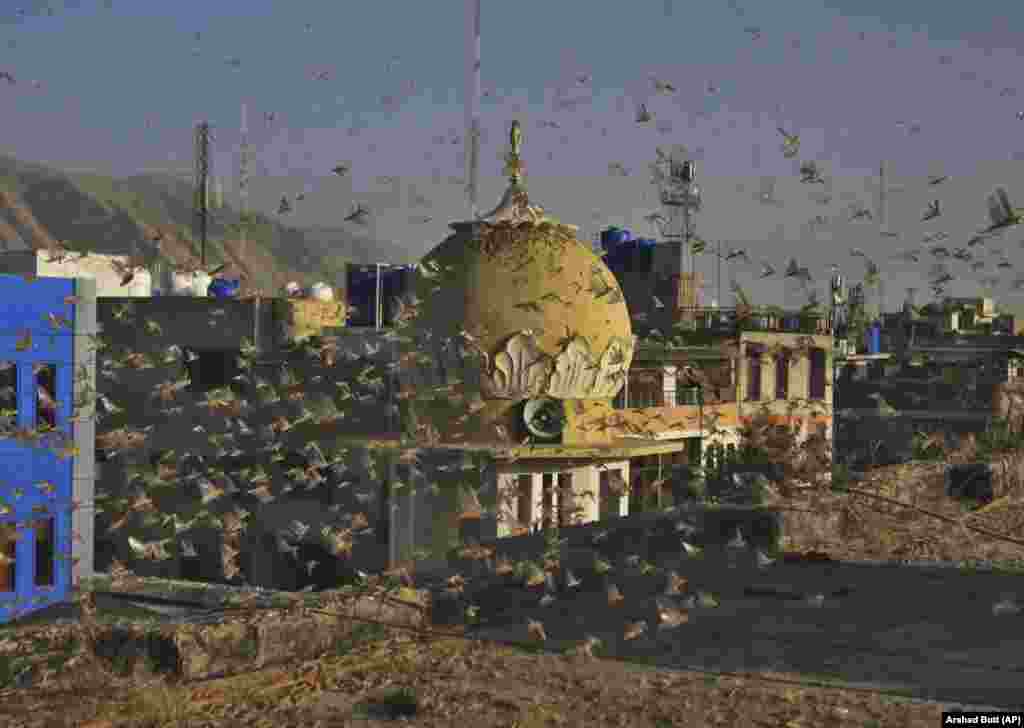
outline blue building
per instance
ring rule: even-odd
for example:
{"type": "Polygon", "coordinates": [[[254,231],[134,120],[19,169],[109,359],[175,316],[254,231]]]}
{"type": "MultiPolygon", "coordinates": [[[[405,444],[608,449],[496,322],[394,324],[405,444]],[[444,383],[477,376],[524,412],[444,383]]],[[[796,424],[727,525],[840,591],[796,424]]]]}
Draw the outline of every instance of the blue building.
{"type": "Polygon", "coordinates": [[[93,572],[94,425],[89,399],[96,386],[96,283],[90,279],[38,278],[31,276],[0,275],[0,623],[70,598],[71,588],[93,572]]]}

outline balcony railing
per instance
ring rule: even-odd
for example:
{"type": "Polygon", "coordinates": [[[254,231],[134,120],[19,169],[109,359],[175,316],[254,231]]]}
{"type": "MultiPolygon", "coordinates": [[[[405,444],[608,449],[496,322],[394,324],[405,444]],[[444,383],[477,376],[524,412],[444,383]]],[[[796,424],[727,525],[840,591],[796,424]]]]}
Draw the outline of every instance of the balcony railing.
{"type": "Polygon", "coordinates": [[[784,333],[798,333],[824,335],[832,335],[832,324],[827,314],[808,315],[799,312],[777,311],[764,312],[754,311],[739,320],[736,308],[695,307],[679,310],[677,327],[707,334],[734,335],[739,331],[760,331],[784,333]]]}

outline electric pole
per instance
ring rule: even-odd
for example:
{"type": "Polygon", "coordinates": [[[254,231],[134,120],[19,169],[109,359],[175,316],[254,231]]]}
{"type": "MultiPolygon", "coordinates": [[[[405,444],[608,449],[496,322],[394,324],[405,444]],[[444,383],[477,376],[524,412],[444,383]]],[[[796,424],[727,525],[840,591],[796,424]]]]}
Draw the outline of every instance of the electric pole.
{"type": "Polygon", "coordinates": [[[721,241],[719,240],[716,245],[717,255],[717,273],[716,296],[716,302],[719,307],[721,307],[721,268],[722,264],[721,241]]]}
{"type": "Polygon", "coordinates": [[[247,243],[248,221],[248,174],[250,158],[250,150],[248,140],[247,107],[245,103],[241,104],[240,147],[238,177],[238,183],[240,218],[240,230],[239,257],[244,260],[247,243]]]}
{"type": "Polygon", "coordinates": [[[479,213],[478,202],[478,182],[480,133],[479,104],[481,92],[481,43],[480,38],[481,20],[481,0],[467,0],[468,20],[468,68],[466,94],[466,187],[471,216],[475,219],[479,213]]]}
{"type": "Polygon", "coordinates": [[[209,156],[210,128],[209,123],[204,121],[197,124],[195,130],[195,198],[194,211],[196,227],[195,233],[200,242],[201,266],[206,270],[206,249],[208,230],[209,208],[209,175],[210,171],[209,156]]]}

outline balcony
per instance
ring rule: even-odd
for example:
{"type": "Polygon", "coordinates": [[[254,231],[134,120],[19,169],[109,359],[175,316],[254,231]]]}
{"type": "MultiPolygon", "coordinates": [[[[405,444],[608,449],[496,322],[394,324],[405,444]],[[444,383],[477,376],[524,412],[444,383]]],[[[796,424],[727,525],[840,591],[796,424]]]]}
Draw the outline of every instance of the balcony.
{"type": "Polygon", "coordinates": [[[736,336],[742,331],[786,333],[798,333],[812,335],[830,335],[834,332],[827,313],[810,314],[772,309],[751,312],[742,318],[738,316],[736,308],[695,307],[681,310],[676,315],[676,320],[672,322],[672,334],[670,340],[680,346],[696,346],[709,345],[722,338],[736,336]]]}

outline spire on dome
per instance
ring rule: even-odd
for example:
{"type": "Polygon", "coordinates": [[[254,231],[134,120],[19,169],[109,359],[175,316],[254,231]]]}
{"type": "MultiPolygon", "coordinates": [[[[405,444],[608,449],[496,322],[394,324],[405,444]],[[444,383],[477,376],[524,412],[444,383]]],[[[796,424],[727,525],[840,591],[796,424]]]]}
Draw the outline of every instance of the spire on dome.
{"type": "Polygon", "coordinates": [[[523,137],[520,122],[512,121],[509,140],[509,151],[506,155],[506,172],[509,177],[509,185],[497,206],[488,213],[478,216],[477,221],[491,223],[517,223],[528,222],[537,224],[544,222],[557,224],[557,221],[546,214],[543,207],[530,203],[522,178],[525,169],[521,157],[521,149],[523,137]]]}

